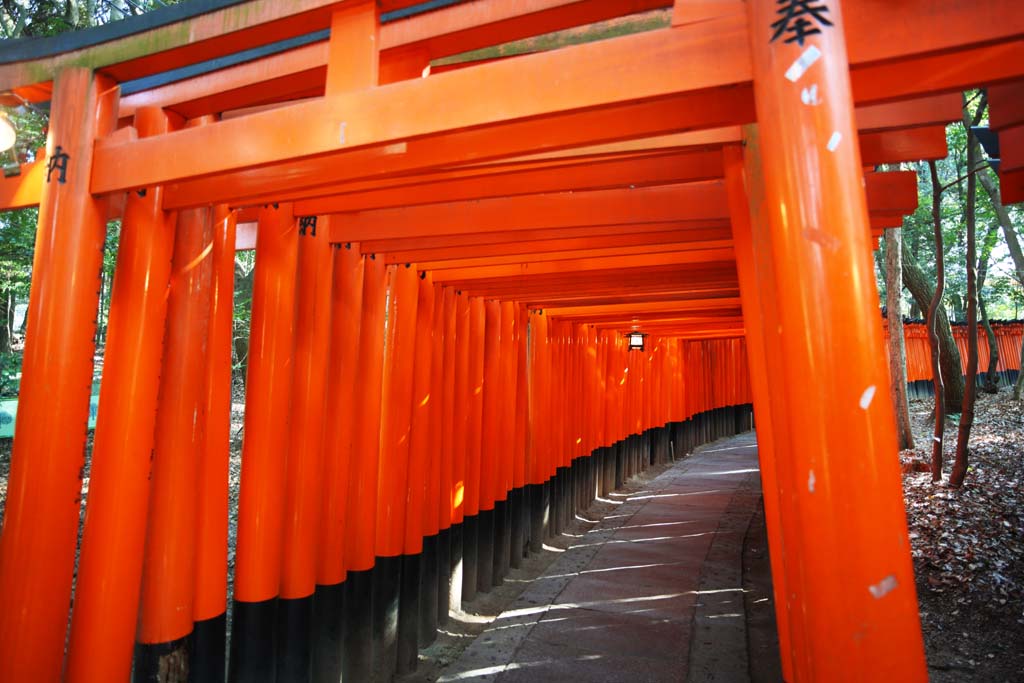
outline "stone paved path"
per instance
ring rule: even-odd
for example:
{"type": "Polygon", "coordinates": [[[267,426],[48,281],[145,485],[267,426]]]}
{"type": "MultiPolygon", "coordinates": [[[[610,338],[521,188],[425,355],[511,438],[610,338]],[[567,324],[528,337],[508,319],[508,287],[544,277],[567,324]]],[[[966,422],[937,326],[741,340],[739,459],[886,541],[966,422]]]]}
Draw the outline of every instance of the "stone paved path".
{"type": "Polygon", "coordinates": [[[611,514],[595,522],[539,577],[443,672],[440,681],[575,682],[748,681],[748,668],[742,582],[742,549],[744,536],[760,497],[755,436],[750,433],[709,444],[671,467],[637,493],[611,495],[617,504],[611,514]]]}

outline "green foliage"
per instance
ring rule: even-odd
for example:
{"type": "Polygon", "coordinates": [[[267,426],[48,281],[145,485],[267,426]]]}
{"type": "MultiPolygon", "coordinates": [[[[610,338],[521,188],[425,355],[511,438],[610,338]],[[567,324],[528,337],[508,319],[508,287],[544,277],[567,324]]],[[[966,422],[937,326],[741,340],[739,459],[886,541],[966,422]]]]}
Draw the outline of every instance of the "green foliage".
{"type": "MultiPolygon", "coordinates": [[[[964,321],[966,316],[966,220],[965,215],[967,166],[967,132],[962,123],[956,122],[946,127],[948,156],[938,161],[937,166],[942,192],[941,215],[946,276],[946,285],[943,303],[952,321],[964,321]]],[[[1024,313],[1024,290],[1013,275],[1013,263],[1001,231],[995,231],[992,245],[979,244],[992,231],[988,229],[999,222],[989,194],[979,187],[975,207],[979,245],[978,254],[988,253],[988,275],[980,294],[986,303],[990,318],[1015,318],[1024,313]]],[[[934,281],[936,273],[932,229],[932,190],[927,163],[902,164],[903,170],[915,170],[918,176],[919,202],[917,211],[903,220],[903,238],[927,276],[934,281]]],[[[1015,205],[1007,208],[1017,235],[1024,235],[1024,213],[1015,205]]],[[[978,93],[968,93],[969,111],[974,114],[982,100],[978,93]]],[[[919,317],[922,312],[911,309],[909,297],[905,297],[905,310],[919,317]]],[[[997,178],[986,163],[976,171],[997,178]]],[[[987,114],[980,119],[980,125],[987,125],[987,114]]],[[[884,285],[880,288],[884,302],[884,285]]]]}
{"type": "Polygon", "coordinates": [[[22,356],[21,352],[12,352],[10,353],[0,353],[0,398],[13,398],[17,397],[20,380],[22,360],[22,356]]]}

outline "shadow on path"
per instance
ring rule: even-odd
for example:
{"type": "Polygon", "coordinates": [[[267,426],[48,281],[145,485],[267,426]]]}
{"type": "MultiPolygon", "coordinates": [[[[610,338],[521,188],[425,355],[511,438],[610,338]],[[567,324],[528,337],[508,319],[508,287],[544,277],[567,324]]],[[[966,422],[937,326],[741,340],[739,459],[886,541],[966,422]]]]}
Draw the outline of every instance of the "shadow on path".
{"type": "Polygon", "coordinates": [[[544,682],[549,681],[778,681],[778,654],[760,494],[755,434],[748,433],[706,445],[647,482],[639,491],[611,494],[613,504],[600,519],[588,513],[588,528],[569,541],[565,551],[511,603],[441,674],[438,681],[544,682]],[[751,628],[748,647],[748,610],[751,628]]]}

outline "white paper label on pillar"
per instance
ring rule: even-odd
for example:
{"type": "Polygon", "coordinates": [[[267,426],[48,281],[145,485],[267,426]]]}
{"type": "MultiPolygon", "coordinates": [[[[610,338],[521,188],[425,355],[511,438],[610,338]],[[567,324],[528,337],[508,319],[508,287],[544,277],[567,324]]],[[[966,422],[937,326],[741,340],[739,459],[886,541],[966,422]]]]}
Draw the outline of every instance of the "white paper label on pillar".
{"type": "Polygon", "coordinates": [[[346,144],[346,130],[347,122],[341,122],[339,129],[339,144],[343,145],[346,144]]]}
{"type": "Polygon", "coordinates": [[[831,136],[827,144],[828,151],[833,152],[837,149],[842,139],[841,132],[835,131],[831,136]]]}
{"type": "Polygon", "coordinates": [[[810,470],[808,480],[808,489],[810,493],[813,493],[815,489],[815,485],[816,479],[813,470],[810,470]]]}
{"type": "Polygon", "coordinates": [[[785,73],[785,77],[792,82],[797,82],[806,72],[822,55],[819,49],[814,45],[810,45],[792,64],[785,73]]]}
{"type": "Polygon", "coordinates": [[[821,103],[818,94],[818,84],[814,84],[810,86],[803,88],[801,92],[801,100],[805,105],[812,106],[816,106],[821,103]]]}
{"type": "Polygon", "coordinates": [[[867,410],[870,405],[871,404],[876,391],[875,385],[871,385],[865,389],[860,399],[859,404],[862,410],[867,410]]]}
{"type": "Polygon", "coordinates": [[[893,575],[889,575],[876,584],[869,586],[869,591],[875,599],[880,599],[893,590],[899,585],[896,579],[893,575]]]}

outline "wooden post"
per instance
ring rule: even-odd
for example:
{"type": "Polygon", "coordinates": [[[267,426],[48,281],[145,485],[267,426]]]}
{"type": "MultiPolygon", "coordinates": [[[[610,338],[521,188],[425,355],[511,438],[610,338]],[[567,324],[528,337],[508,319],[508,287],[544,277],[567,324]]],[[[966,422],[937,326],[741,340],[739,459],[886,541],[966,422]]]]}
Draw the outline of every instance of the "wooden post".
{"type": "Polygon", "coordinates": [[[289,411],[286,477],[281,484],[285,488],[280,597],[276,614],[277,680],[308,680],[311,675],[313,624],[313,596],[316,584],[317,538],[321,512],[320,499],[324,484],[322,459],[326,388],[331,327],[332,269],[334,250],[328,240],[330,219],[307,215],[299,219],[295,292],[295,326],[290,405],[282,408],[289,411]]]}
{"type": "Polygon", "coordinates": [[[226,674],[226,625],[228,524],[229,506],[229,469],[230,451],[234,282],[236,227],[236,214],[226,204],[213,207],[212,242],[212,274],[203,407],[206,417],[203,446],[199,456],[197,479],[197,508],[195,586],[190,672],[194,681],[221,681],[226,674]]]}
{"type": "Polygon", "coordinates": [[[96,312],[98,307],[99,278],[105,234],[107,201],[94,199],[89,191],[94,141],[112,129],[117,108],[117,91],[112,82],[83,68],[67,68],[55,80],[46,151],[47,174],[40,203],[19,406],[0,549],[0,600],[5,608],[0,620],[0,680],[57,681],[61,676],[80,508],[81,482],[92,379],[96,312]]]}
{"type": "Polygon", "coordinates": [[[229,668],[229,681],[272,681],[276,675],[275,620],[276,604],[280,589],[285,490],[289,433],[281,427],[278,410],[291,402],[294,325],[295,283],[298,244],[296,222],[289,204],[265,207],[259,211],[256,264],[254,280],[250,347],[246,386],[246,404],[239,506],[234,605],[229,668]]]}
{"type": "MultiPolygon", "coordinates": [[[[149,498],[154,431],[176,214],[166,214],[161,207],[163,188],[158,186],[128,195],[123,219],[111,301],[101,396],[94,439],[90,488],[78,575],[66,676],[69,681],[127,680],[130,676],[138,612],[149,498]]],[[[141,136],[160,134],[172,127],[170,117],[160,109],[142,108],[136,114],[135,125],[141,136]]]]}
{"type": "Polygon", "coordinates": [[[768,231],[771,240],[781,339],[784,386],[772,388],[787,397],[782,436],[788,444],[785,478],[794,483],[793,504],[798,515],[798,537],[785,550],[805,567],[803,585],[786,584],[789,591],[801,591],[807,630],[807,649],[795,653],[794,669],[815,681],[871,677],[907,681],[927,679],[898,463],[893,408],[884,395],[888,381],[868,239],[868,221],[839,0],[819,0],[810,11],[805,4],[757,0],[748,4],[755,98],[760,131],[761,167],[764,176],[767,223],[754,225],[754,231],[768,231]]]}

